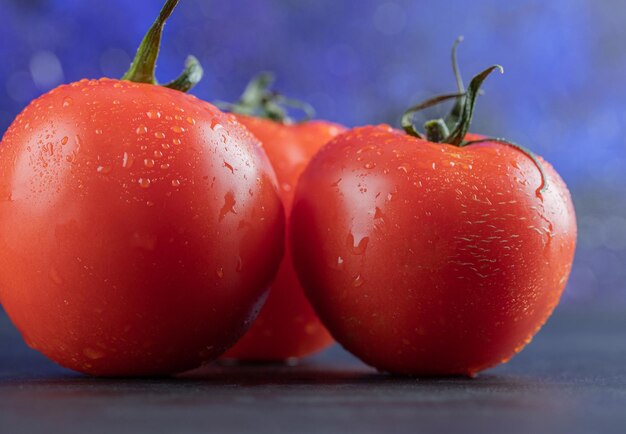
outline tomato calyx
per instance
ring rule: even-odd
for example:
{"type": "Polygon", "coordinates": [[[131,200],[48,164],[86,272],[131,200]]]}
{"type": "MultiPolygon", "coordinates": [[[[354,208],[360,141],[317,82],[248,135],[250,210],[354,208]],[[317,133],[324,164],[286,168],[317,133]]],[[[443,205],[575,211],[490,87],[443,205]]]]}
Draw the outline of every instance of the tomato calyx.
{"type": "Polygon", "coordinates": [[[547,188],[548,184],[544,169],[535,154],[530,150],[523,146],[502,138],[485,137],[477,140],[467,141],[465,138],[469,130],[477,98],[481,93],[481,87],[486,78],[494,71],[504,72],[502,66],[496,64],[484,70],[472,78],[466,91],[459,69],[457,58],[457,47],[464,37],[459,37],[454,43],[452,49],[452,65],[457,87],[457,93],[440,95],[429,99],[406,110],[402,117],[402,126],[406,133],[412,136],[435,143],[444,143],[459,147],[464,147],[482,143],[492,142],[499,143],[513,148],[530,158],[541,174],[541,183],[537,190],[539,196],[547,188]],[[455,104],[445,119],[439,118],[426,121],[423,126],[425,134],[419,131],[414,119],[416,113],[451,99],[455,99],[455,104]]]}
{"type": "MultiPolygon", "coordinates": [[[[127,72],[123,76],[121,80],[158,85],[155,75],[156,61],[158,57],[163,30],[166,20],[168,19],[179,2],[179,0],[167,0],[155,21],[149,29],[143,39],[137,51],[136,55],[127,72]]],[[[191,55],[186,58],[184,69],[178,78],[162,86],[183,92],[187,92],[200,81],[203,75],[203,70],[197,58],[191,55]]]]}
{"type": "Polygon", "coordinates": [[[219,101],[214,104],[222,109],[239,114],[269,119],[276,122],[284,124],[291,124],[296,122],[292,117],[288,115],[288,108],[296,109],[302,111],[305,116],[296,121],[299,122],[305,122],[311,119],[315,116],[315,109],[309,104],[295,99],[289,98],[271,89],[276,79],[273,73],[267,72],[261,72],[250,81],[237,102],[233,103],[219,101]]]}

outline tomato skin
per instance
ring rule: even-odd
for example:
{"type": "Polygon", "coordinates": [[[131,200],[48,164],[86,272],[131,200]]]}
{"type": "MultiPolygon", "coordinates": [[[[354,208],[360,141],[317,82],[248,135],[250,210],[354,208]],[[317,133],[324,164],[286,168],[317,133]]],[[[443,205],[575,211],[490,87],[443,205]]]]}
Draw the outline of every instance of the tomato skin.
{"type": "Polygon", "coordinates": [[[310,301],[336,340],[363,361],[383,371],[416,375],[471,375],[509,359],[526,345],[547,319],[558,302],[570,272],[576,241],[576,221],[570,195],[563,181],[549,164],[540,159],[548,184],[542,193],[540,172],[529,157],[517,149],[497,143],[478,144],[464,148],[426,142],[385,126],[356,128],[332,140],[314,158],[299,180],[290,221],[290,241],[296,269],[310,301]]]}
{"type": "MultiPolygon", "coordinates": [[[[307,299],[298,281],[287,246],[286,253],[277,275],[272,283],[268,298],[255,322],[241,340],[225,354],[225,358],[262,361],[278,361],[294,358],[301,358],[326,348],[334,341],[319,319],[307,299]]],[[[241,115],[235,115],[237,119],[251,131],[261,142],[275,170],[279,182],[280,194],[288,216],[289,215],[298,178],[314,154],[331,139],[346,129],[342,126],[324,121],[311,121],[293,124],[285,124],[266,119],[241,115]]]]}
{"type": "Polygon", "coordinates": [[[160,375],[184,371],[216,358],[242,335],[252,319],[283,256],[284,216],[273,170],[255,138],[232,117],[190,95],[157,86],[103,79],[64,85],[33,101],[17,118],[3,137],[0,161],[0,297],[7,312],[29,345],[66,367],[93,375],[110,376],[160,375]]]}

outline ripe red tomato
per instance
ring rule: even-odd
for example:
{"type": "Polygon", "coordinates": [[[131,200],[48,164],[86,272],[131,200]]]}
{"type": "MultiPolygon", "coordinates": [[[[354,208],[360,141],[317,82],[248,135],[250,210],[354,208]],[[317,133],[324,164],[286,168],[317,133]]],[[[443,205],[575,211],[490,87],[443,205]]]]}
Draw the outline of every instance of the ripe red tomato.
{"type": "MultiPolygon", "coordinates": [[[[337,341],[368,364],[387,372],[419,375],[473,374],[509,359],[529,342],[555,308],[568,277],[575,249],[576,225],[570,194],[561,178],[548,163],[509,143],[493,140],[464,147],[479,136],[465,135],[478,87],[488,72],[472,82],[465,97],[455,140],[424,140],[382,125],[356,128],[333,139],[313,159],[299,180],[291,217],[291,247],[296,270],[314,308],[337,341]]],[[[431,139],[443,138],[448,131],[430,123],[431,139]]]]}
{"type": "MultiPolygon", "coordinates": [[[[243,360],[276,361],[304,357],[325,348],[333,342],[332,338],[320,321],[304,294],[292,265],[291,256],[287,253],[272,284],[268,298],[259,315],[251,327],[241,340],[223,356],[227,358],[243,360]]],[[[346,129],[342,126],[324,121],[307,121],[292,123],[281,113],[271,119],[267,106],[273,100],[267,89],[273,80],[267,75],[260,75],[248,88],[256,86],[261,88],[257,94],[263,101],[254,101],[246,106],[254,105],[258,102],[259,110],[256,116],[236,114],[237,119],[251,131],[261,142],[275,170],[279,182],[280,194],[288,216],[289,215],[298,178],[313,155],[332,138],[346,129]]],[[[241,100],[246,100],[246,92],[241,100]]]]}
{"type": "Polygon", "coordinates": [[[188,370],[217,357],[245,332],[283,256],[284,215],[273,171],[257,140],[231,116],[183,92],[149,84],[103,79],[62,85],[32,102],[17,118],[3,137],[0,155],[0,296],[3,306],[29,345],[62,365],[88,374],[114,376],[168,374],[188,370]]]}

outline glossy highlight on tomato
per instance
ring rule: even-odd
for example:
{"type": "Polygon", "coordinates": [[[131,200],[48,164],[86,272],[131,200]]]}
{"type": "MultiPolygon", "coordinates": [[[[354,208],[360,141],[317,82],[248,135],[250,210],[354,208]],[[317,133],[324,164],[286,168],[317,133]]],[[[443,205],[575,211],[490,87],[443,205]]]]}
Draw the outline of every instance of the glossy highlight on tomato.
{"type": "MultiPolygon", "coordinates": [[[[225,358],[254,361],[278,361],[301,358],[310,355],[327,347],[334,341],[315,313],[298,281],[292,262],[288,246],[286,246],[286,254],[275,278],[271,284],[269,296],[260,313],[249,330],[240,341],[224,355],[225,358]]],[[[267,119],[266,112],[262,110],[258,116],[235,114],[237,120],[248,128],[261,142],[278,178],[280,197],[289,216],[298,178],[314,154],[331,139],[346,129],[341,126],[330,122],[305,120],[300,122],[293,122],[288,119],[267,119]]],[[[257,80],[264,79],[262,74],[257,80]]]]}
{"type": "Polygon", "coordinates": [[[570,195],[564,182],[548,163],[518,146],[501,140],[463,133],[457,146],[443,139],[467,128],[480,83],[490,70],[457,96],[461,122],[468,124],[449,131],[441,119],[426,126],[433,129],[426,140],[384,125],[356,128],[333,139],[313,159],[299,180],[290,221],[290,241],[294,263],[302,284],[315,309],[336,340],[363,361],[383,371],[415,375],[470,375],[506,361],[523,348],[544,323],[558,302],[570,273],[576,242],[576,219],[570,195]]]}
{"type": "Polygon", "coordinates": [[[273,170],[257,140],[233,118],[211,105],[185,93],[152,84],[107,79],[86,80],[59,87],[33,101],[15,120],[3,137],[0,150],[0,300],[28,344],[65,367],[93,375],[116,376],[138,376],[170,374],[194,368],[219,356],[245,332],[259,307],[283,256],[284,213],[273,170]]]}

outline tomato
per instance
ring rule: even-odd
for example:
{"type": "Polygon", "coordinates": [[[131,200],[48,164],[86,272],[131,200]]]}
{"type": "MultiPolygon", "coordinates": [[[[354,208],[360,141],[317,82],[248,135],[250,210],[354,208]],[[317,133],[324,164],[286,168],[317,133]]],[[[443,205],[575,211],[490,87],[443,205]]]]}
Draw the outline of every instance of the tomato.
{"type": "MultiPolygon", "coordinates": [[[[296,191],[290,223],[291,247],[295,266],[310,301],[336,340],[359,358],[382,371],[416,375],[471,375],[509,359],[527,344],[556,307],[570,273],[576,240],[575,214],[568,189],[554,169],[542,159],[509,142],[466,134],[478,88],[492,67],[473,80],[468,91],[454,96],[461,102],[454,108],[459,116],[451,133],[441,119],[427,124],[428,139],[419,138],[384,125],[356,128],[335,138],[318,153],[301,176],[296,191]]],[[[451,96],[431,100],[417,110],[451,96]]],[[[404,127],[414,135],[419,134],[411,124],[404,127]]]]}
{"type": "MultiPolygon", "coordinates": [[[[150,84],[108,79],[82,81],[59,87],[35,100],[19,115],[3,137],[0,152],[0,295],[4,308],[29,345],[65,367],[93,375],[122,376],[170,374],[194,368],[219,356],[243,334],[256,313],[283,255],[284,214],[273,170],[257,140],[231,116],[205,102],[179,91],[150,84]]],[[[177,81],[187,87],[198,73],[197,66],[177,81]]]]}
{"type": "MultiPolygon", "coordinates": [[[[223,356],[230,359],[265,361],[279,361],[307,356],[329,346],[333,341],[330,335],[320,321],[304,294],[292,265],[291,256],[287,253],[271,286],[270,294],[258,317],[244,337],[223,356]]],[[[236,114],[237,119],[251,131],[261,142],[275,170],[280,185],[280,195],[288,216],[290,212],[295,186],[300,175],[313,155],[326,143],[346,128],[333,123],[322,121],[305,121],[294,123],[283,112],[272,111],[272,101],[276,102],[276,95],[270,93],[268,89],[274,79],[269,74],[261,74],[257,79],[252,81],[242,98],[240,104],[230,107],[235,112],[252,113],[246,109],[257,107],[255,115],[236,114]],[[258,101],[250,101],[247,96],[256,91],[258,101]],[[243,101],[249,101],[242,108],[243,101]]]]}

